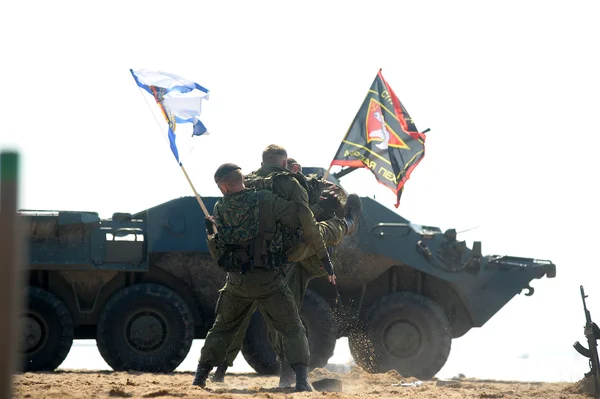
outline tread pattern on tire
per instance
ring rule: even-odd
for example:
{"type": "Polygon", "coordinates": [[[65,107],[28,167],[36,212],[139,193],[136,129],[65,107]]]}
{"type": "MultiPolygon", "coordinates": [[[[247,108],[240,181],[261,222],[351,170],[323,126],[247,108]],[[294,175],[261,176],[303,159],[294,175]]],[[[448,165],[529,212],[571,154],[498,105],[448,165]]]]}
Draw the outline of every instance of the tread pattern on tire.
{"type": "Polygon", "coordinates": [[[183,336],[173,338],[179,342],[184,343],[180,347],[177,354],[169,359],[164,359],[163,365],[156,365],[146,370],[140,370],[138,371],[159,372],[171,372],[180,365],[183,360],[187,357],[193,340],[195,336],[193,316],[186,303],[177,293],[170,289],[161,285],[149,283],[140,283],[125,288],[115,294],[111,298],[106,304],[100,315],[97,328],[97,336],[96,340],[99,351],[104,360],[116,371],[122,371],[128,369],[127,362],[117,356],[113,351],[110,342],[107,342],[107,334],[112,327],[107,325],[108,319],[114,312],[122,312],[121,306],[121,302],[132,296],[135,300],[136,297],[147,295],[159,298],[167,302],[175,307],[185,327],[183,336]]]}
{"type": "MultiPolygon", "coordinates": [[[[39,300],[50,306],[61,325],[60,339],[56,349],[50,353],[47,352],[37,355],[37,361],[33,361],[30,357],[25,354],[25,361],[23,367],[25,371],[54,371],[66,358],[71,349],[74,337],[74,325],[71,313],[63,301],[54,294],[38,287],[29,287],[28,292],[30,304],[33,301],[39,300]],[[49,356],[48,360],[43,358],[49,356]]],[[[56,333],[56,326],[50,325],[50,334],[56,333]]],[[[42,315],[51,317],[53,315],[42,315]]]]}
{"type": "MultiPolygon", "coordinates": [[[[422,307],[425,313],[429,312],[439,328],[438,332],[442,339],[436,341],[439,345],[435,360],[428,365],[416,365],[411,375],[404,375],[405,377],[414,376],[421,379],[430,379],[441,369],[446,362],[451,348],[451,328],[445,313],[435,302],[424,296],[410,292],[399,292],[384,297],[370,308],[361,330],[354,333],[349,337],[351,352],[357,364],[362,368],[370,372],[386,372],[380,365],[376,364],[377,360],[373,343],[371,342],[372,328],[388,316],[386,309],[391,310],[395,307],[418,306],[422,307]]],[[[397,370],[402,374],[403,370],[397,370]]]]}

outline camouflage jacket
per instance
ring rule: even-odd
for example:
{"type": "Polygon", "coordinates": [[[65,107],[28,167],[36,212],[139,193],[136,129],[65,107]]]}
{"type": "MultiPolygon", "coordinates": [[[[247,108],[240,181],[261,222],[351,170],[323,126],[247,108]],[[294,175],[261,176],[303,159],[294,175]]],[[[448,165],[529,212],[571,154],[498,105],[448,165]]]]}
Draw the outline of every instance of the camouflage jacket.
{"type": "MultiPolygon", "coordinates": [[[[217,229],[217,234],[208,240],[210,254],[214,260],[219,261],[223,255],[230,252],[225,250],[234,246],[246,248],[255,245],[255,240],[262,238],[266,243],[265,252],[269,259],[268,267],[279,267],[286,261],[283,257],[283,245],[279,227],[281,224],[298,225],[296,204],[291,201],[287,201],[266,190],[247,189],[237,193],[224,195],[215,205],[213,212],[217,229]]],[[[236,263],[230,259],[228,264],[236,263]]]]}
{"type": "Polygon", "coordinates": [[[245,183],[247,187],[251,187],[259,189],[266,189],[286,200],[293,201],[297,206],[297,212],[296,216],[302,231],[305,242],[313,246],[316,254],[320,259],[329,256],[321,235],[318,224],[310,208],[308,192],[308,186],[305,177],[301,174],[296,174],[282,167],[276,166],[264,166],[256,171],[249,174],[245,177],[245,183]]]}

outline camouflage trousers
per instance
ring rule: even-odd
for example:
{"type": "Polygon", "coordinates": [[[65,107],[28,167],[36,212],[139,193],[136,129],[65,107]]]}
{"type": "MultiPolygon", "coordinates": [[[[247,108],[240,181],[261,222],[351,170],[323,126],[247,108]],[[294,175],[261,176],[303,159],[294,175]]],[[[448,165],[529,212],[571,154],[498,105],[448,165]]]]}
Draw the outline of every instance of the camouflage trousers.
{"type": "MultiPolygon", "coordinates": [[[[321,268],[319,259],[315,254],[315,250],[304,242],[298,244],[293,248],[288,251],[288,258],[292,255],[293,259],[289,259],[291,262],[285,268],[285,282],[289,289],[293,297],[294,302],[299,313],[301,308],[303,299],[309,284],[312,279],[326,275],[326,272],[321,268]]],[[[326,246],[334,246],[339,244],[347,232],[347,226],[345,221],[341,219],[331,219],[319,223],[319,228],[326,246]]],[[[252,316],[256,310],[256,306],[248,312],[245,320],[243,320],[233,342],[229,348],[225,362],[230,368],[234,361],[241,349],[244,337],[252,316]]],[[[267,322],[266,324],[269,331],[269,339],[273,348],[281,358],[283,355],[283,337],[267,322]]]]}
{"type": "Polygon", "coordinates": [[[278,270],[260,269],[244,274],[238,273],[228,273],[226,285],[221,289],[216,309],[217,315],[214,324],[207,334],[200,356],[199,363],[214,367],[223,363],[234,340],[245,320],[250,318],[258,306],[270,326],[282,337],[284,358],[291,364],[299,364],[308,365],[309,351],[306,332],[299,316],[298,310],[291,293],[284,281],[282,273],[278,270]]]}

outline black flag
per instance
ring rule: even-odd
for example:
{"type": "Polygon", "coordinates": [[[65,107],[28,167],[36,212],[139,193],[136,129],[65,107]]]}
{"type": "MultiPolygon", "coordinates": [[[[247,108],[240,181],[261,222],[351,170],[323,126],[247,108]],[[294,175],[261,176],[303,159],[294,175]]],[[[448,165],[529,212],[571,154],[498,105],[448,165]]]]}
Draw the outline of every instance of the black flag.
{"type": "Polygon", "coordinates": [[[411,173],[424,156],[425,134],[419,132],[407,111],[383,77],[380,69],[364,101],[346,134],[331,164],[359,168],[368,168],[375,176],[378,182],[391,189],[397,196],[396,209],[399,205],[401,195],[405,184],[411,173]]]}

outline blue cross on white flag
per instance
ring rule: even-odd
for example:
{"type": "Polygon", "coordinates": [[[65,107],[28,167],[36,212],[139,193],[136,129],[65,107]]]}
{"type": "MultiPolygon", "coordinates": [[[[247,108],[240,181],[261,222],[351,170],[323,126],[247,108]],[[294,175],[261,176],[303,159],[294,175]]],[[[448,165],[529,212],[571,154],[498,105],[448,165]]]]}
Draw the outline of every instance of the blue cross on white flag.
{"type": "Polygon", "coordinates": [[[193,126],[192,136],[198,136],[207,133],[207,129],[200,120],[202,100],[209,100],[209,90],[194,82],[176,75],[169,73],[153,70],[144,69],[135,71],[131,69],[130,70],[138,86],[148,92],[155,100],[159,106],[169,126],[168,135],[171,149],[178,163],[181,163],[179,157],[179,153],[175,134],[177,123],[191,123],[193,126]]]}

